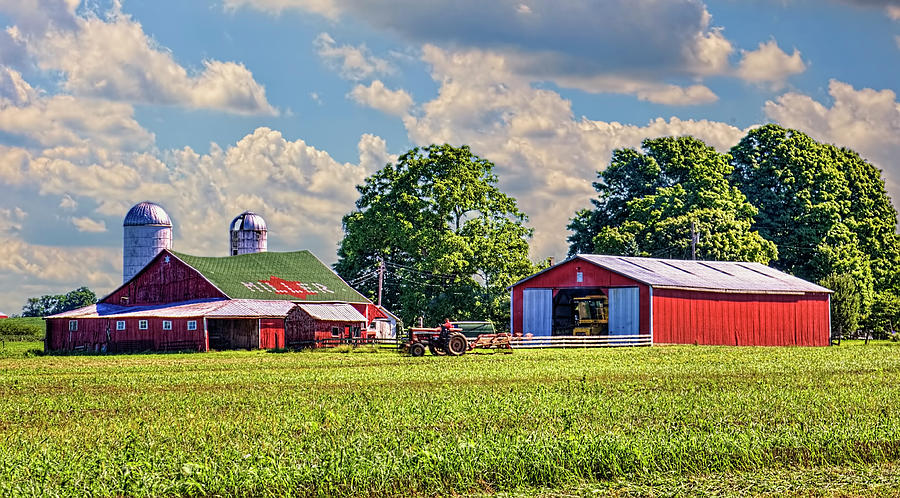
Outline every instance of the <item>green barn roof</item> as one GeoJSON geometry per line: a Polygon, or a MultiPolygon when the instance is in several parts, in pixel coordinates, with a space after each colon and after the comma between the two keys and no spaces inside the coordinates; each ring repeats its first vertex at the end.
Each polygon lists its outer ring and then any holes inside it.
{"type": "Polygon", "coordinates": [[[276,299],[298,301],[335,301],[359,303],[371,302],[347,284],[325,264],[307,250],[292,252],[265,252],[224,257],[198,257],[172,251],[175,256],[196,270],[228,296],[233,299],[256,299],[269,300],[276,299]]]}

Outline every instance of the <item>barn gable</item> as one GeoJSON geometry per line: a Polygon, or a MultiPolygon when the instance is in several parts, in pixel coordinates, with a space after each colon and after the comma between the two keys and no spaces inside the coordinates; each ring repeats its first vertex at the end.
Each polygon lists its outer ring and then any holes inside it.
{"type": "Polygon", "coordinates": [[[230,297],[194,268],[179,259],[171,251],[163,250],[132,278],[110,294],[100,300],[101,303],[125,306],[135,306],[156,305],[204,299],[224,299],[230,297]]]}

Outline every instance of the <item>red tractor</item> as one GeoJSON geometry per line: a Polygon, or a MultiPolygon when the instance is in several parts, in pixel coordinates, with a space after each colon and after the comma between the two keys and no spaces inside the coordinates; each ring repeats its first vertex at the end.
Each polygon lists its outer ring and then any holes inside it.
{"type": "Polygon", "coordinates": [[[448,322],[436,328],[417,328],[411,327],[409,341],[403,346],[411,356],[424,356],[426,346],[433,355],[445,355],[458,356],[463,354],[470,349],[469,343],[461,328],[457,328],[448,322]]]}

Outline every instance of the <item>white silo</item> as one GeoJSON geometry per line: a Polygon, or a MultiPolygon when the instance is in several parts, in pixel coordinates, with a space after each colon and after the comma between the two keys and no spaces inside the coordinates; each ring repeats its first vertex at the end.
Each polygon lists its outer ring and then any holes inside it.
{"type": "Polygon", "coordinates": [[[265,220],[259,215],[249,211],[239,214],[231,223],[230,228],[230,255],[236,255],[263,252],[267,252],[267,226],[265,220]]]}
{"type": "Polygon", "coordinates": [[[124,239],[123,262],[123,283],[130,280],[160,252],[164,249],[172,249],[172,223],[166,211],[160,205],[146,201],[137,204],[130,209],[125,218],[123,225],[124,239]]]}

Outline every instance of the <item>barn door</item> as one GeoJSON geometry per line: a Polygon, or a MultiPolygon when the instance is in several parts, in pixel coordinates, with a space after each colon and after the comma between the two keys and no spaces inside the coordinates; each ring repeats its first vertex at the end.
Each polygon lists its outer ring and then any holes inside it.
{"type": "Polygon", "coordinates": [[[608,290],[609,304],[609,333],[612,335],[632,335],[639,334],[639,289],[636,287],[628,287],[624,288],[611,288],[608,290]]]}
{"type": "Polygon", "coordinates": [[[538,336],[550,336],[552,327],[552,289],[524,289],[523,294],[523,333],[538,336]]]}

